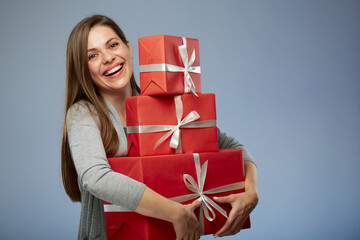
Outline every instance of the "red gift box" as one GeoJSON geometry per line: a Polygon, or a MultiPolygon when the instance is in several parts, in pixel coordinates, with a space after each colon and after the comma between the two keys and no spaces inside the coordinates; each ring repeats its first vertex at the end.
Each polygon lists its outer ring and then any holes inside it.
{"type": "Polygon", "coordinates": [[[218,151],[218,140],[216,122],[215,94],[199,94],[198,97],[192,94],[184,94],[175,96],[136,96],[126,98],[127,135],[128,143],[128,156],[147,156],[180,153],[209,152],[218,151]]]}
{"type": "Polygon", "coordinates": [[[178,95],[191,92],[201,93],[200,65],[199,46],[199,41],[196,39],[162,35],[154,36],[139,38],[138,42],[139,48],[139,65],[140,77],[141,95],[178,95]]]}
{"type": "MultiPolygon", "coordinates": [[[[186,174],[194,179],[195,184],[199,184],[198,175],[205,174],[206,176],[203,186],[204,196],[212,200],[214,196],[226,196],[231,194],[243,192],[245,176],[241,149],[230,149],[217,152],[211,152],[195,154],[185,154],[139,157],[109,158],[110,165],[113,170],[126,175],[138,181],[142,182],[155,191],[168,198],[185,197],[192,193],[184,183],[183,175],[186,174]],[[237,184],[236,188],[228,191],[222,189],[220,193],[211,193],[212,191],[216,192],[216,189],[234,185],[237,184]],[[203,167],[207,164],[207,170],[203,167]],[[200,165],[202,168],[199,174],[200,165]]],[[[105,202],[104,207],[108,239],[138,239],[144,240],[175,239],[175,233],[171,223],[157,219],[143,216],[134,212],[119,212],[118,207],[105,202]]],[[[224,224],[226,219],[219,211],[213,210],[215,214],[215,218],[212,222],[204,218],[203,222],[199,221],[203,231],[202,235],[212,234],[216,233],[224,224]]],[[[226,211],[227,217],[231,209],[231,204],[219,204],[222,209],[226,211]]],[[[250,228],[250,219],[248,218],[244,223],[243,228],[250,228]]],[[[190,203],[199,196],[194,193],[195,197],[183,203],[184,204],[190,203]]],[[[200,208],[195,211],[199,219],[200,212],[200,208]]],[[[203,202],[202,207],[206,204],[203,202]]]]}

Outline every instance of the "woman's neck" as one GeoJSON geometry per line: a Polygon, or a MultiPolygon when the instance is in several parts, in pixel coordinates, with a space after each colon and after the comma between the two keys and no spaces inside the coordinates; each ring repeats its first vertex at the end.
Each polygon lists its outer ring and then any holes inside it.
{"type": "Polygon", "coordinates": [[[105,97],[109,100],[116,110],[119,117],[124,127],[126,127],[126,111],[125,98],[132,96],[132,90],[130,84],[128,84],[128,85],[124,90],[123,92],[118,92],[115,94],[104,94],[105,97]]]}

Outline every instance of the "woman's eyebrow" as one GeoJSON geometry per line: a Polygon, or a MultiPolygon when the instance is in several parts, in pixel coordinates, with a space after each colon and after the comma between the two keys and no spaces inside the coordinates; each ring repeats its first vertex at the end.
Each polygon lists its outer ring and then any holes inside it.
{"type": "Polygon", "coordinates": [[[96,48],[90,48],[92,49],[88,49],[87,52],[96,51],[98,49],[96,48]]]}
{"type": "Polygon", "coordinates": [[[113,37],[108,40],[107,41],[105,45],[109,44],[113,39],[120,40],[119,38],[113,37]]]}
{"type": "MultiPolygon", "coordinates": [[[[119,40],[121,39],[114,37],[113,37],[111,38],[110,39],[106,41],[105,45],[108,45],[109,43],[110,42],[114,39],[119,40]]],[[[88,49],[87,52],[95,51],[98,49],[96,48],[90,48],[92,49],[88,49]]]]}

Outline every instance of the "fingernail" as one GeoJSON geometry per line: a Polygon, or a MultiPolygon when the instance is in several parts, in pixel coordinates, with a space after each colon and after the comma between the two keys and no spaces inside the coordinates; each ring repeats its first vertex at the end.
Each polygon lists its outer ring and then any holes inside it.
{"type": "Polygon", "coordinates": [[[218,200],[220,198],[218,197],[214,197],[214,199],[218,200]]]}
{"type": "Polygon", "coordinates": [[[197,201],[202,202],[202,198],[198,198],[197,201]]]}

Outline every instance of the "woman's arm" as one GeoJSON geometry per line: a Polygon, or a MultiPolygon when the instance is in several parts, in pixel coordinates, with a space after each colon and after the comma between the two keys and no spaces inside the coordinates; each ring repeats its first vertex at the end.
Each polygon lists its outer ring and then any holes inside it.
{"type": "Polygon", "coordinates": [[[108,162],[102,141],[99,127],[84,102],[80,102],[72,106],[68,112],[67,119],[67,127],[69,144],[72,157],[78,176],[79,183],[81,187],[98,198],[106,201],[126,208],[133,211],[136,207],[145,189],[145,185],[122,174],[113,171],[108,162]]]}
{"type": "Polygon", "coordinates": [[[242,149],[243,155],[243,160],[246,161],[252,161],[254,164],[254,161],[251,155],[244,146],[244,145],[239,143],[236,139],[230,136],[227,136],[226,133],[220,131],[219,127],[218,129],[218,137],[219,149],[242,149]]]}
{"type": "Polygon", "coordinates": [[[194,210],[201,205],[201,202],[197,200],[188,205],[184,205],[170,200],[158,194],[149,188],[147,186],[143,195],[135,211],[143,215],[152,217],[160,219],[171,222],[173,225],[176,233],[177,239],[192,239],[196,240],[200,238],[199,230],[198,228],[199,224],[195,215],[194,210]]]}
{"type": "Polygon", "coordinates": [[[172,222],[178,239],[199,239],[198,227],[198,223],[193,210],[199,206],[201,202],[196,201],[188,205],[182,205],[167,199],[144,185],[143,183],[136,181],[125,175],[113,171],[108,163],[102,141],[99,128],[85,105],[81,103],[71,107],[67,117],[67,124],[69,141],[72,157],[78,174],[79,182],[83,188],[98,198],[106,201],[126,208],[144,215],[153,217],[172,222]]]}
{"type": "Polygon", "coordinates": [[[216,201],[220,203],[228,203],[232,205],[232,209],[229,214],[229,217],[224,225],[214,236],[221,236],[232,235],[238,233],[241,229],[245,220],[253,210],[256,206],[258,202],[257,181],[257,169],[252,157],[243,145],[238,142],[235,138],[228,136],[224,133],[222,133],[218,128],[219,144],[219,148],[226,149],[242,149],[243,151],[244,166],[245,172],[245,192],[217,198],[216,201]]]}
{"type": "Polygon", "coordinates": [[[246,219],[256,206],[258,202],[257,181],[257,172],[256,167],[254,163],[250,161],[245,161],[244,165],[245,167],[245,192],[217,198],[216,201],[220,203],[227,203],[231,204],[232,208],[230,212],[229,217],[224,225],[218,232],[213,235],[216,237],[220,237],[228,235],[234,235],[240,231],[246,219]]]}

